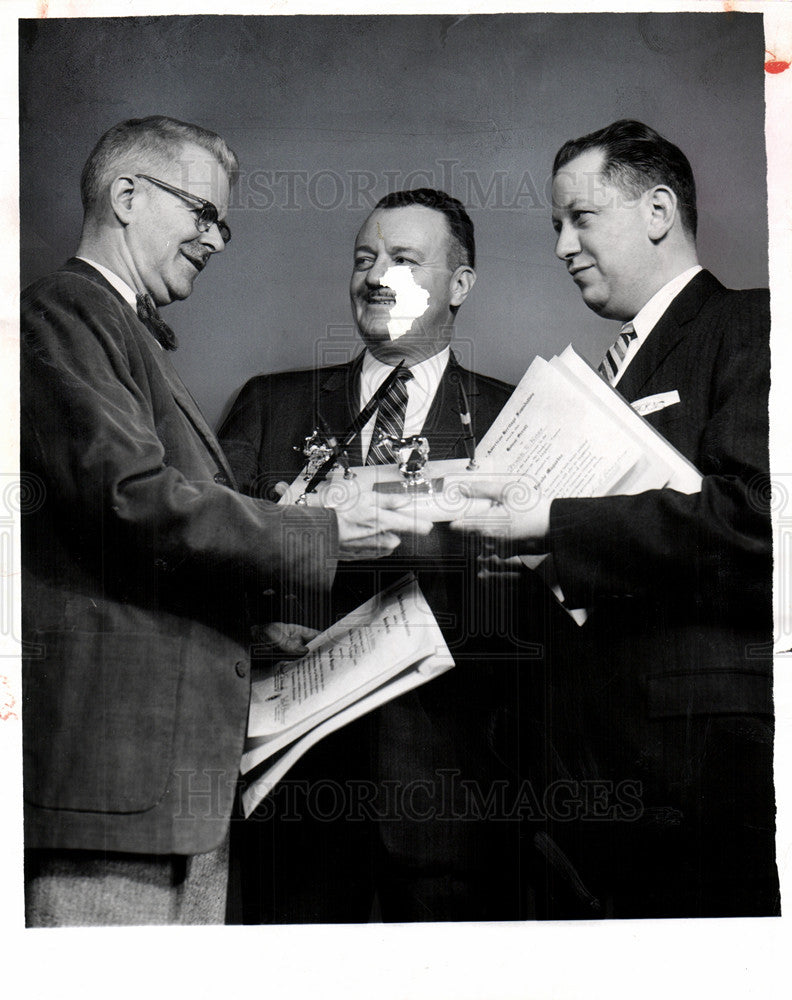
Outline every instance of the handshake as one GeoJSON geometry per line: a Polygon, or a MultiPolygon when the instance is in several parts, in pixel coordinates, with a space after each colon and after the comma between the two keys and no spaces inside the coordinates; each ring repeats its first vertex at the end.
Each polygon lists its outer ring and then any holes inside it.
{"type": "MultiPolygon", "coordinates": [[[[337,494],[333,491],[323,497],[321,505],[335,509],[338,527],[338,557],[340,561],[370,560],[390,555],[400,544],[404,536],[412,535],[424,536],[429,534],[434,523],[407,494],[382,494],[367,490],[354,491],[340,490],[337,494]]],[[[286,482],[279,482],[274,489],[287,503],[292,497],[292,490],[286,482]]]]}
{"type": "MultiPolygon", "coordinates": [[[[489,552],[508,557],[516,553],[529,554],[547,552],[550,499],[524,482],[490,474],[486,476],[470,477],[460,480],[447,477],[444,484],[458,504],[462,497],[467,502],[451,516],[440,517],[451,522],[452,530],[479,537],[487,546],[489,552]]],[[[381,493],[364,489],[356,491],[345,488],[331,489],[322,495],[322,505],[334,509],[337,515],[339,560],[346,561],[375,559],[391,554],[406,536],[427,536],[438,518],[408,493],[381,493]]],[[[275,488],[287,503],[294,488],[282,481],[275,488]]]]}
{"type": "Polygon", "coordinates": [[[361,492],[351,505],[341,505],[335,508],[338,524],[338,544],[339,560],[348,561],[371,559],[389,555],[398,547],[405,535],[427,536],[433,527],[433,522],[414,502],[412,496],[361,492]]]}

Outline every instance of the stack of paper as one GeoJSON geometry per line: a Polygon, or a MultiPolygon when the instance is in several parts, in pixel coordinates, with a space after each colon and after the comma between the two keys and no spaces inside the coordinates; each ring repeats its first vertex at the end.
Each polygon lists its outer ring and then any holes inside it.
{"type": "MultiPolygon", "coordinates": [[[[672,446],[570,347],[549,361],[536,357],[502,411],[476,448],[482,476],[524,481],[528,487],[540,490],[545,498],[593,497],[631,494],[668,487],[688,494],[699,491],[702,477],[693,465],[672,446]]],[[[582,626],[587,616],[585,609],[572,609],[566,605],[549,556],[522,556],[523,563],[539,573],[575,621],[582,626]]]]}
{"type": "Polygon", "coordinates": [[[586,497],[634,493],[667,486],[689,493],[699,490],[701,478],[697,470],[584,361],[571,346],[549,362],[536,357],[498,417],[481,440],[476,450],[481,472],[523,479],[546,497],[586,497]]]}
{"type": "Polygon", "coordinates": [[[251,777],[242,796],[245,815],[249,815],[297,760],[320,739],[384,703],[452,668],[454,663],[433,614],[425,600],[415,579],[410,578],[373,598],[308,643],[309,652],[301,659],[278,662],[253,679],[247,741],[240,770],[251,777]]]}

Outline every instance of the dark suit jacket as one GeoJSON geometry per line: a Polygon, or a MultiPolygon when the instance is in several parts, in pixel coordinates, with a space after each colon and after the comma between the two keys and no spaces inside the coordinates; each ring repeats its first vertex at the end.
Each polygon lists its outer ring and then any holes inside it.
{"type": "Polygon", "coordinates": [[[23,518],[24,735],[26,846],[34,847],[187,854],[212,850],[226,833],[246,724],[250,632],[245,605],[250,596],[280,618],[283,601],[303,584],[329,588],[335,565],[336,519],[325,511],[287,510],[239,495],[222,451],[169,360],[129,306],[95,269],[77,259],[26,289],[22,297],[22,473],[36,483],[42,499],[23,518]]]}
{"type": "MultiPolygon", "coordinates": [[[[519,863],[515,844],[510,852],[505,840],[518,834],[513,823],[470,821],[460,784],[464,779],[486,798],[492,782],[508,768],[505,732],[513,736],[517,703],[517,652],[510,629],[517,623],[506,605],[516,607],[519,597],[512,587],[491,588],[476,579],[476,545],[439,524],[414,546],[406,539],[393,555],[376,563],[341,566],[333,590],[333,618],[349,611],[403,573],[414,570],[457,664],[454,670],[324,741],[296,772],[308,781],[363,779],[373,774],[378,796],[373,806],[391,817],[378,824],[379,848],[359,844],[360,823],[343,823],[332,842],[330,824],[322,823],[302,853],[325,861],[313,865],[300,902],[294,883],[307,869],[299,854],[288,867],[281,893],[289,901],[273,905],[274,920],[365,921],[371,901],[362,890],[359,904],[347,906],[354,885],[366,881],[359,871],[384,847],[385,864],[375,876],[382,915],[387,920],[495,919],[519,916],[519,863]],[[383,803],[385,784],[398,790],[417,786],[416,816],[383,803]],[[332,882],[337,871],[344,886],[332,882]]],[[[317,412],[338,436],[358,413],[360,357],[347,365],[259,376],[244,385],[219,435],[242,488],[262,496],[277,479],[292,480],[305,461],[296,447],[315,425],[317,412]]],[[[459,415],[457,379],[465,385],[476,435],[481,438],[512,393],[508,384],[462,369],[452,355],[422,430],[430,442],[430,460],[466,457],[459,415]]],[[[284,820],[282,837],[276,831],[272,854],[283,864],[295,835],[284,820]]],[[[262,898],[271,892],[273,862],[267,859],[260,881],[262,898]]],[[[253,901],[251,920],[273,919],[259,898],[253,901]]],[[[254,833],[248,855],[265,853],[254,833]]],[[[362,463],[359,450],[351,462],[362,463]]]]}
{"type": "Polygon", "coordinates": [[[564,593],[573,605],[593,609],[569,650],[565,668],[555,672],[555,689],[568,688],[551,735],[565,750],[572,772],[641,782],[644,810],[642,821],[621,824],[620,837],[633,837],[641,827],[666,823],[704,832],[698,850],[721,858],[723,898],[692,901],[680,884],[691,872],[678,863],[670,875],[658,859],[663,852],[658,839],[650,868],[667,881],[665,893],[687,899],[696,912],[753,912],[737,890],[730,900],[728,868],[745,870],[744,851],[750,850],[756,863],[751,874],[766,887],[772,879],[772,692],[771,535],[768,506],[769,297],[766,290],[728,291],[708,272],[700,272],[674,300],[624,374],[617,390],[629,401],[677,389],[681,401],[646,418],[704,474],[701,493],[688,496],[667,489],[620,497],[555,500],[551,509],[550,546],[564,593]],[[725,856],[715,844],[717,823],[733,847],[725,856]],[[738,834],[739,825],[763,831],[763,839],[750,841],[738,834]]]}

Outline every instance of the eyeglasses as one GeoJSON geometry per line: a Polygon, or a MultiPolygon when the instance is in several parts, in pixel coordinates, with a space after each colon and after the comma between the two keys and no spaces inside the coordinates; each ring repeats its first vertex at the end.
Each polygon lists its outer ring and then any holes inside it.
{"type": "Polygon", "coordinates": [[[218,219],[218,210],[213,203],[169,184],[152,176],[144,174],[135,174],[137,178],[144,179],[175,195],[197,206],[196,225],[199,232],[207,232],[212,226],[216,224],[223,242],[227,244],[231,238],[231,232],[226,222],[218,219]]]}

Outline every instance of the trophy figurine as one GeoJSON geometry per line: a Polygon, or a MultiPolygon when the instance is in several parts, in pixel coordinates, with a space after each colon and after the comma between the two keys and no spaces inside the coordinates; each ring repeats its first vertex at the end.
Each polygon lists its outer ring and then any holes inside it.
{"type": "Polygon", "coordinates": [[[432,483],[423,476],[424,468],[430,451],[428,440],[420,435],[414,435],[407,437],[397,437],[383,434],[379,438],[379,442],[388,446],[393,453],[399,470],[403,478],[399,484],[378,483],[374,488],[379,492],[393,492],[406,490],[430,494],[434,491],[432,483]]]}
{"type": "Polygon", "coordinates": [[[310,480],[331,455],[332,450],[317,426],[309,436],[305,437],[302,446],[294,446],[294,451],[301,451],[306,459],[306,465],[303,477],[306,482],[310,480]]]}
{"type": "Polygon", "coordinates": [[[347,450],[339,447],[334,436],[328,434],[326,427],[321,428],[317,426],[309,436],[305,437],[302,447],[293,445],[293,450],[302,452],[306,460],[306,464],[303,474],[303,479],[307,484],[305,491],[294,501],[297,505],[306,506],[308,502],[308,494],[314,491],[316,485],[330,470],[329,464],[332,458],[332,467],[335,468],[337,463],[344,469],[343,478],[347,480],[355,478],[355,473],[351,470],[347,450]]]}
{"type": "Polygon", "coordinates": [[[351,471],[348,455],[346,449],[339,449],[335,437],[328,435],[326,428],[315,427],[311,434],[305,438],[302,446],[293,446],[295,451],[301,451],[306,459],[306,464],[303,477],[305,482],[309,482],[325,464],[332,455],[344,470],[344,479],[350,479],[355,478],[355,473],[351,471]]]}

